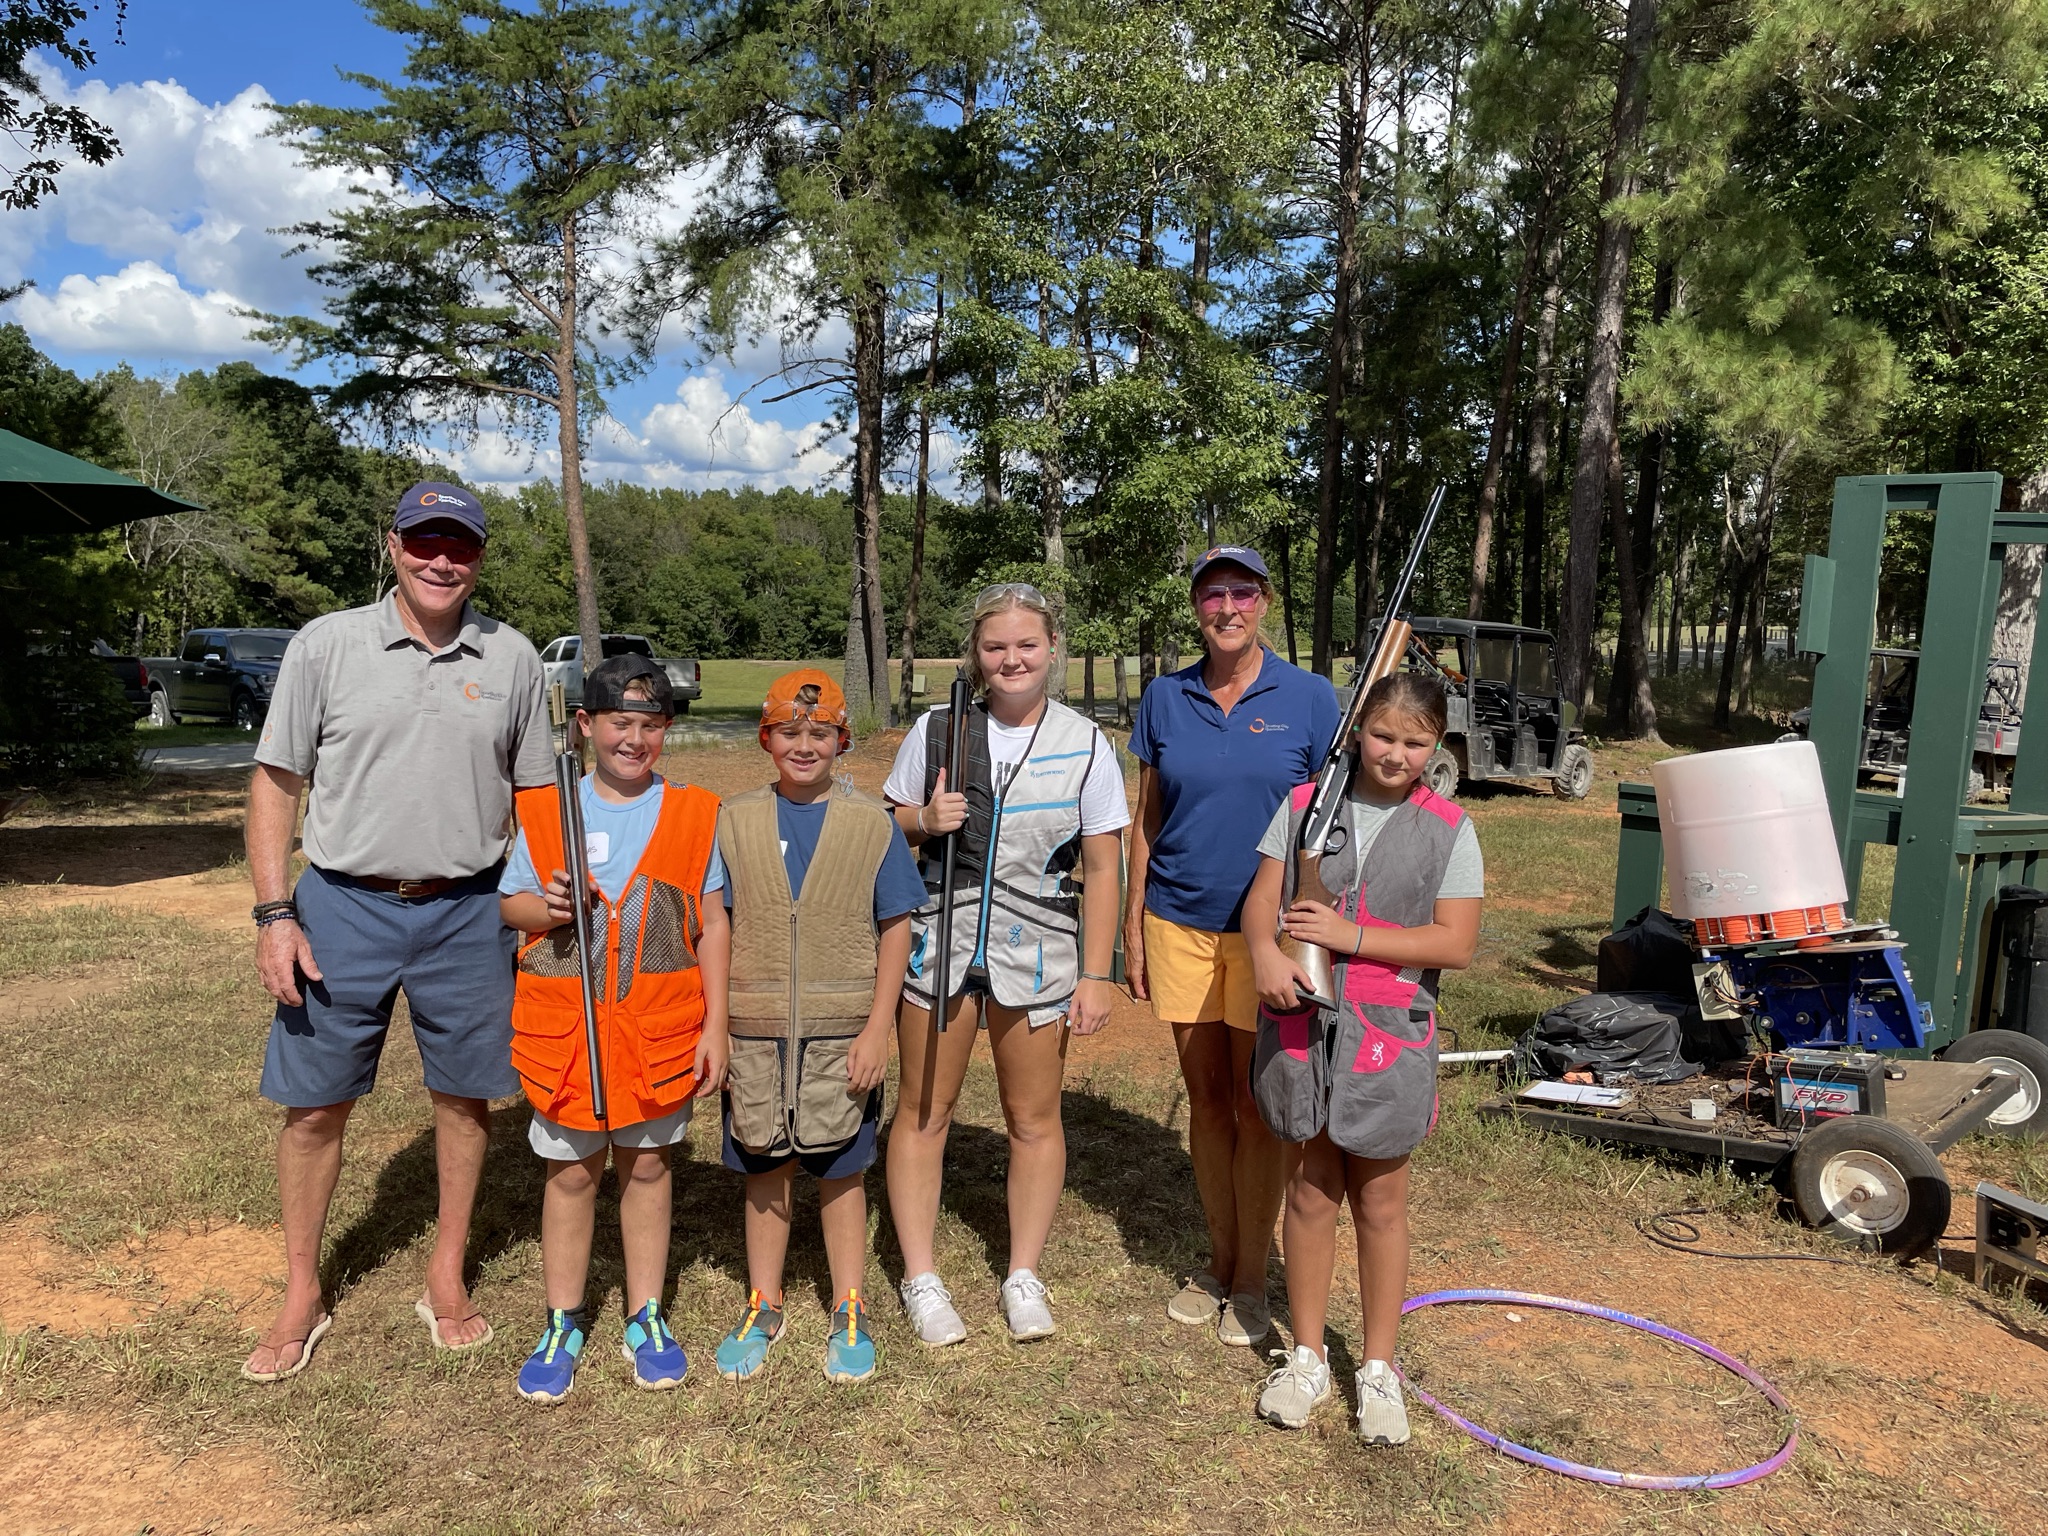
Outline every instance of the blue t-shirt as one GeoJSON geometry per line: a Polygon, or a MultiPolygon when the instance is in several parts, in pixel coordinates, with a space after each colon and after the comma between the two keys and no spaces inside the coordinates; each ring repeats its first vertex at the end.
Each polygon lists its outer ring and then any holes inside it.
{"type": "Polygon", "coordinates": [[[1169,921],[1208,932],[1238,932],[1242,902],[1259,863],[1257,845],[1275,810],[1291,789],[1312,779],[1341,721],[1331,681],[1293,666],[1265,648],[1260,673],[1226,716],[1202,680],[1202,661],[1152,682],[1142,695],[1129,747],[1134,756],[1157,771],[1162,816],[1146,869],[1146,909],[1169,921]]]}
{"type": "MultiPolygon", "coordinates": [[[[876,878],[873,916],[877,925],[908,913],[924,903],[927,895],[922,877],[900,828],[891,817],[892,834],[876,878]]],[[[829,795],[807,803],[792,802],[778,793],[776,799],[778,829],[792,899],[800,897],[804,880],[819,843],[829,802],[829,795]]],[[[725,897],[727,908],[732,907],[732,891],[728,884],[725,897]]]]}
{"type": "MultiPolygon", "coordinates": [[[[658,825],[664,784],[656,775],[650,788],[630,801],[610,802],[597,795],[595,775],[585,775],[580,784],[587,859],[598,887],[609,901],[619,901],[658,825]]],[[[500,895],[540,893],[544,887],[534,868],[523,828],[519,830],[509,855],[498,888],[500,895]]],[[[722,860],[714,841],[701,888],[706,895],[722,888],[726,880],[722,860]]]]}

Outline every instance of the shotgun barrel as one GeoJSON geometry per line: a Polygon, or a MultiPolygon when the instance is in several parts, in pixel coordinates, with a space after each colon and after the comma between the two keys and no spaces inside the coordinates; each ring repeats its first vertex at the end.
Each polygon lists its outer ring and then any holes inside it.
{"type": "Polygon", "coordinates": [[[592,932],[589,905],[590,875],[580,797],[582,762],[574,741],[572,725],[565,750],[556,758],[556,780],[565,860],[571,892],[594,1117],[602,1124],[608,1118],[596,1009],[592,932]]]}
{"type": "MultiPolygon", "coordinates": [[[[1296,896],[1336,906],[1339,895],[1328,890],[1321,876],[1321,862],[1355,767],[1354,737],[1361,720],[1365,698],[1373,682],[1398,670],[1409,643],[1412,628],[1401,615],[1446,493],[1446,485],[1439,484],[1429,500],[1407,558],[1378,616],[1371,643],[1362,651],[1353,678],[1353,694],[1320,769],[1302,824],[1296,855],[1296,896]]],[[[1328,1008],[1336,1007],[1333,959],[1321,946],[1300,944],[1282,935],[1282,948],[1307,974],[1314,985],[1303,1000],[1328,1008]]]]}
{"type": "MultiPolygon", "coordinates": [[[[934,930],[934,1019],[937,1030],[945,1030],[950,992],[954,905],[957,882],[957,858],[960,828],[946,835],[941,861],[940,903],[934,930]]],[[[947,757],[944,766],[949,792],[963,793],[959,780],[966,749],[966,719],[972,696],[965,676],[956,676],[950,688],[947,757]]]]}

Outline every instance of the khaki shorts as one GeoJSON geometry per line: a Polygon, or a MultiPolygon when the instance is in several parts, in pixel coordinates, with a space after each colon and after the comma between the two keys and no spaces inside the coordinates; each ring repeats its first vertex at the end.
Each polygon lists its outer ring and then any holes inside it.
{"type": "Polygon", "coordinates": [[[1143,918],[1145,977],[1155,1018],[1170,1023],[1226,1022],[1230,1027],[1250,1032],[1257,1028],[1259,1003],[1248,946],[1242,934],[1209,932],[1168,921],[1147,911],[1143,918]]]}

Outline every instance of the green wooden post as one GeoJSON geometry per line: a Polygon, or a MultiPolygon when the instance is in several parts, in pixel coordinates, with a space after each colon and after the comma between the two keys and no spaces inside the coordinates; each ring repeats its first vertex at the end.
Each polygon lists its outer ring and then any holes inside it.
{"type": "Polygon", "coordinates": [[[1618,785],[1618,808],[1621,820],[1612,922],[1615,931],[1645,907],[1656,907],[1662,902],[1664,869],[1661,836],[1654,785],[1630,782],[1618,785]]]}
{"type": "MultiPolygon", "coordinates": [[[[1809,733],[1819,755],[1824,787],[1845,869],[1850,859],[1850,825],[1861,756],[1869,655],[1875,639],[1875,616],[1888,505],[1886,477],[1845,477],[1837,480],[1832,510],[1828,562],[1832,588],[1826,595],[1826,650],[1815,667],[1809,733]]],[[[1822,598],[1810,573],[1804,602],[1822,598]]]]}
{"type": "Polygon", "coordinates": [[[1992,544],[2003,477],[1988,473],[1944,476],[1893,484],[1891,505],[1912,505],[1924,495],[1932,499],[1935,521],[1902,816],[1890,923],[1907,943],[1907,962],[1923,980],[1916,989],[1932,1010],[1931,1047],[1946,1043],[1966,1014],[1969,979],[1956,973],[1966,919],[1970,872],[1961,825],[1999,584],[2002,547],[1992,544]]]}
{"type": "Polygon", "coordinates": [[[2031,654],[2026,703],[2040,725],[2029,735],[2023,718],[2019,750],[2013,772],[2009,805],[2012,810],[2039,813],[2048,812],[2048,622],[2043,622],[2037,609],[2033,646],[2031,654]],[[2031,686],[2035,678],[2043,679],[2043,687],[2037,691],[2031,686]]]}

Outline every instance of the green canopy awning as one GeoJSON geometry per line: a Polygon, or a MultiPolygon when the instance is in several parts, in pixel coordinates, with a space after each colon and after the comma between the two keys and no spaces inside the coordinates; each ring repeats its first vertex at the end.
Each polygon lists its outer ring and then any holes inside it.
{"type": "Polygon", "coordinates": [[[93,531],[144,518],[198,509],[197,505],[157,491],[138,481],[0,428],[0,535],[13,536],[93,531]]]}

